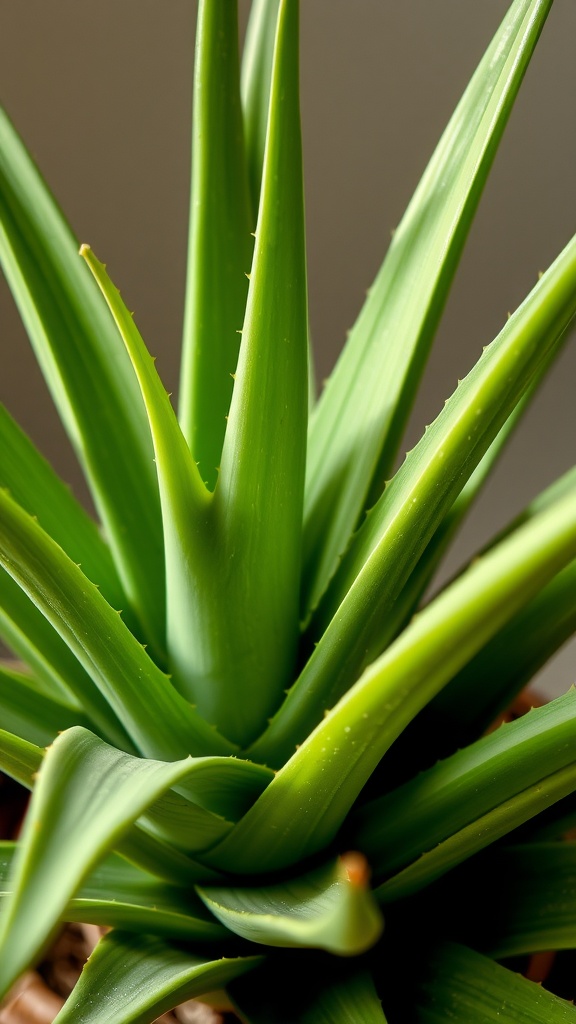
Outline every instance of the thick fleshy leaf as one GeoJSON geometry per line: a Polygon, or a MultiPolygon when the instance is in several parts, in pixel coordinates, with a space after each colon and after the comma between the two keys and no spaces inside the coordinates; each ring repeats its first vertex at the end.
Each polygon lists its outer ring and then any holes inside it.
{"type": "Polygon", "coordinates": [[[383,920],[368,888],[369,873],[366,861],[361,854],[351,853],[339,859],[336,863],[280,884],[255,888],[213,887],[197,888],[199,894],[215,917],[230,930],[250,941],[271,946],[319,948],[341,956],[357,955],[367,950],[376,942],[382,932],[383,920]]]}
{"type": "Polygon", "coordinates": [[[269,958],[253,976],[233,982],[229,989],[231,998],[249,1024],[351,1024],[387,1024],[371,975],[368,970],[353,963],[316,961],[311,958],[305,965],[300,960],[289,973],[285,959],[281,962],[269,958]]]}
{"type": "Polygon", "coordinates": [[[386,795],[368,803],[356,813],[350,827],[349,838],[367,854],[376,877],[380,878],[398,870],[495,808],[562,769],[576,766],[576,689],[486,736],[435,765],[386,795]]]}
{"type": "Polygon", "coordinates": [[[237,977],[261,963],[263,957],[255,956],[207,961],[170,945],[156,937],[115,931],[103,938],[94,951],[69,999],[56,1018],[54,1024],[104,1024],[147,1024],[179,1003],[221,988],[237,977]]]}
{"type": "MultiPolygon", "coordinates": [[[[43,687],[44,691],[55,698],[84,705],[84,711],[88,702],[83,695],[94,686],[78,660],[53,627],[4,568],[0,566],[0,638],[20,660],[30,668],[39,685],[43,687]],[[83,696],[79,703],[77,696],[78,692],[83,696]]],[[[109,715],[104,702],[99,702],[96,694],[95,701],[104,717],[109,715]]]]}
{"type": "Polygon", "coordinates": [[[334,707],[279,772],[265,792],[222,844],[210,851],[210,865],[234,864],[234,870],[244,872],[280,868],[320,849],[333,838],[378,762],[410,721],[472,655],[576,554],[576,491],[536,517],[475,564],[430,604],[334,707]]]}
{"type": "Polygon", "coordinates": [[[413,985],[407,990],[404,1000],[405,1011],[414,1024],[445,1024],[448,1020],[453,1024],[573,1024],[576,1020],[576,1007],[547,991],[539,985],[518,975],[487,958],[463,946],[446,942],[433,952],[424,966],[424,971],[415,976],[413,985]]]}
{"type": "MultiPolygon", "coordinates": [[[[64,920],[90,923],[128,930],[161,935],[177,939],[197,939],[202,940],[220,938],[226,935],[225,929],[216,922],[192,891],[169,885],[145,873],[113,853],[102,861],[86,880],[76,895],[68,904],[63,914],[64,920]]],[[[0,901],[11,893],[10,877],[13,860],[17,851],[16,843],[0,841],[0,901]]]]}
{"type": "MultiPolygon", "coordinates": [[[[151,827],[158,831],[158,821],[163,821],[166,830],[166,819],[170,817],[175,795],[169,792],[153,805],[137,825],[131,826],[120,841],[115,846],[128,860],[144,870],[172,883],[188,886],[194,882],[218,883],[221,879],[218,873],[195,861],[173,846],[147,830],[151,827]]],[[[0,730],[0,769],[28,789],[32,789],[45,752],[42,748],[4,730],[0,730]]],[[[222,819],[218,819],[221,833],[231,826],[222,819]]],[[[199,809],[187,804],[187,818],[195,817],[192,812],[199,809]]],[[[180,821],[177,835],[181,835],[186,826],[186,822],[180,821]]]]}
{"type": "Polygon", "coordinates": [[[320,719],[326,707],[330,707],[358,677],[362,668],[379,653],[380,626],[395,604],[432,535],[526,389],[530,388],[576,313],[576,236],[553,264],[460,385],[395,476],[357,534],[320,609],[316,629],[326,626],[309,660],[265,734],[251,750],[251,756],[265,760],[288,755],[294,744],[301,741],[320,719]]]}
{"type": "Polygon", "coordinates": [[[274,47],[280,0],[254,0],[251,6],[243,52],[241,86],[244,117],[244,129],[249,183],[254,219],[258,210],[267,131],[274,47]]]}
{"type": "Polygon", "coordinates": [[[213,787],[212,768],[218,771],[219,759],[201,758],[168,763],[132,757],[105,744],[84,729],[74,727],[60,736],[46,753],[34,790],[11,880],[13,894],[6,902],[0,925],[0,993],[4,994],[24,968],[39,955],[50,939],[69,902],[90,872],[136,820],[170,788],[184,781],[191,792],[197,789],[199,800],[213,787]]]}
{"type": "Polygon", "coordinates": [[[498,959],[551,950],[576,949],[576,843],[570,842],[534,842],[506,847],[500,846],[475,859],[458,873],[454,894],[454,909],[459,932],[464,938],[498,959]],[[498,907],[497,915],[493,911],[494,905],[498,907]]]}
{"type": "Polygon", "coordinates": [[[39,771],[45,751],[40,747],[33,743],[0,728],[0,770],[4,772],[27,788],[31,790],[35,775],[39,771]]]}
{"type": "Polygon", "coordinates": [[[164,570],[160,508],[149,428],[134,374],[101,296],[77,255],[77,243],[8,118],[0,110],[0,258],[46,380],[87,477],[114,554],[123,585],[151,644],[163,651],[164,607],[164,570]]]}
{"type": "Polygon", "coordinates": [[[83,570],[92,581],[97,584],[103,595],[114,608],[123,609],[125,614],[130,610],[108,547],[104,541],[95,522],[90,518],[32,443],[15,422],[4,407],[0,403],[0,446],[2,453],[0,468],[0,483],[27,512],[37,517],[43,528],[83,570]]]}
{"type": "Polygon", "coordinates": [[[244,146],[239,81],[237,3],[232,0],[202,0],[199,6],[196,49],[193,124],[192,176],[187,286],[179,409],[180,424],[203,478],[212,491],[216,483],[237,361],[248,286],[247,278],[252,256],[252,222],[244,146]]]}
{"type": "MultiPolygon", "coordinates": [[[[107,734],[111,735],[116,712],[139,750],[150,756],[170,760],[192,753],[198,756],[233,753],[234,747],[217,734],[178,693],[95,587],[44,531],[5,494],[0,491],[0,561],[58,631],[82,664],[111,709],[107,734]]],[[[96,715],[92,695],[87,692],[82,697],[92,717],[96,715]]]]}
{"type": "Polygon", "coordinates": [[[317,605],[361,516],[379,494],[389,474],[465,238],[509,114],[552,0],[515,0],[456,110],[393,239],[392,245],[311,422],[306,487],[303,611],[305,615],[317,605]]]}
{"type": "Polygon", "coordinates": [[[38,688],[32,678],[10,669],[4,668],[0,663],[0,720],[4,729],[40,746],[45,746],[53,741],[58,732],[75,725],[89,727],[90,723],[83,713],[71,706],[49,697],[38,688]]]}
{"type": "Polygon", "coordinates": [[[217,649],[223,665],[220,685],[211,669],[206,675],[206,691],[197,704],[207,718],[238,743],[253,740],[282,699],[283,691],[293,676],[299,633],[298,601],[308,396],[307,373],[308,356],[306,270],[298,71],[298,0],[281,0],[272,80],[270,114],[255,248],[237,372],[222,456],[221,473],[214,497],[214,513],[221,530],[218,600],[225,594],[230,610],[217,649]]]}

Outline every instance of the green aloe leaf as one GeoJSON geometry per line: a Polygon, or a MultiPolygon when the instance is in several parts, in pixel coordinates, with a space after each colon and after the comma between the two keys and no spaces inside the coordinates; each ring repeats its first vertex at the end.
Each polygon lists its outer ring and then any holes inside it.
{"type": "Polygon", "coordinates": [[[358,955],[373,946],[383,930],[383,920],[368,888],[369,873],[364,858],[359,854],[352,853],[325,867],[279,884],[255,888],[217,887],[196,888],[199,894],[214,916],[233,932],[250,941],[271,946],[319,948],[341,956],[358,955]]]}
{"type": "Polygon", "coordinates": [[[150,935],[137,935],[115,931],[103,938],[91,956],[74,990],[53,1024],[76,1024],[79,1020],[87,1024],[143,1024],[147,1024],[179,1003],[221,988],[240,975],[251,970],[262,961],[262,957],[254,956],[206,961],[150,935]]]}
{"type": "Polygon", "coordinates": [[[171,844],[161,839],[147,831],[146,823],[149,819],[149,812],[145,819],[141,818],[138,825],[132,826],[121,840],[115,844],[115,850],[128,861],[143,871],[163,880],[171,885],[178,885],[187,889],[195,882],[217,884],[222,881],[222,875],[183,853],[171,844]]]}
{"type": "Polygon", "coordinates": [[[482,945],[492,956],[500,958],[528,954],[545,950],[576,949],[576,846],[574,842],[555,843],[549,842],[499,848],[491,852],[482,860],[484,876],[491,879],[490,899],[498,901],[498,915],[489,913],[487,894],[473,870],[466,876],[471,884],[470,924],[482,935],[482,945]],[[484,896],[484,903],[479,899],[482,892],[484,896]]]}
{"type": "Polygon", "coordinates": [[[75,725],[89,727],[90,723],[84,714],[76,708],[48,696],[40,690],[31,677],[4,667],[0,663],[0,719],[5,730],[14,733],[35,744],[44,746],[52,742],[58,732],[75,725]]]}
{"type": "MultiPolygon", "coordinates": [[[[66,921],[85,922],[133,931],[169,936],[174,939],[190,939],[207,940],[224,937],[225,931],[208,913],[202,903],[193,892],[164,883],[144,873],[117,855],[112,854],[99,864],[86,880],[64,911],[66,921]]],[[[16,843],[0,842],[0,901],[11,893],[10,874],[16,851],[16,843]]]]}
{"type": "Polygon", "coordinates": [[[187,759],[170,763],[135,758],[107,745],[84,729],[74,728],[62,734],[46,752],[34,791],[11,881],[13,895],[7,900],[0,925],[0,993],[4,994],[18,976],[46,947],[70,899],[75,895],[89,873],[138,818],[173,786],[183,782],[201,800],[214,786],[213,765],[218,776],[218,758],[187,759]]]}
{"type": "Polygon", "coordinates": [[[254,739],[281,700],[284,689],[293,676],[299,633],[298,599],[308,396],[307,372],[308,356],[306,269],[298,72],[298,0],[281,0],[271,91],[270,113],[255,248],[237,372],[222,457],[221,472],[215,495],[215,515],[222,528],[221,574],[234,615],[228,615],[221,648],[228,661],[227,683],[219,688],[212,686],[198,706],[225,734],[244,744],[254,739]]]}
{"type": "Polygon", "coordinates": [[[45,692],[57,699],[78,703],[76,693],[83,693],[92,685],[90,679],[78,660],[56,631],[5,569],[0,566],[0,638],[20,660],[28,666],[45,692]]]}
{"type": "MultiPolygon", "coordinates": [[[[170,760],[192,753],[198,756],[215,753],[226,754],[233,752],[234,747],[217,734],[178,693],[95,587],[43,530],[6,495],[0,491],[0,561],[22,587],[58,631],[90,675],[96,696],[103,694],[102,705],[111,707],[105,725],[107,735],[112,737],[117,713],[139,750],[150,756],[170,760]]],[[[103,717],[100,705],[96,706],[93,692],[86,691],[80,695],[95,722],[97,713],[103,717]]],[[[127,742],[120,736],[119,746],[127,742]]]]}
{"type": "Polygon", "coordinates": [[[576,490],[523,526],[468,570],[424,610],[325,717],[275,777],[263,795],[220,845],[210,851],[210,863],[217,867],[231,864],[237,872],[272,869],[288,864],[325,846],[334,836],[375,767],[406,726],[466,661],[576,554],[576,490]]]}
{"type": "Polygon", "coordinates": [[[88,480],[125,589],[151,643],[161,653],[164,647],[164,570],[160,508],[149,427],[130,363],[117,337],[115,327],[94,284],[77,256],[77,243],[8,118],[0,110],[0,260],[56,404],[88,480]]]}
{"type": "Polygon", "coordinates": [[[99,587],[103,595],[113,607],[129,613],[130,609],[109,550],[97,527],[33,444],[0,403],[0,446],[2,453],[0,468],[0,483],[26,511],[37,517],[44,530],[50,535],[99,587]]]}
{"type": "Polygon", "coordinates": [[[377,878],[396,871],[510,798],[560,770],[576,764],[576,691],[572,690],[563,696],[486,736],[435,765],[386,795],[368,803],[357,813],[351,826],[350,839],[365,851],[377,878]]]}
{"type": "Polygon", "coordinates": [[[404,1007],[414,1024],[444,1024],[448,1020],[453,1024],[572,1024],[576,1019],[576,1008],[538,985],[518,975],[476,952],[451,942],[442,945],[429,956],[422,975],[418,976],[415,987],[405,992],[404,1007]]]}
{"type": "Polygon", "coordinates": [[[519,400],[540,373],[576,313],[576,236],[552,265],[444,406],[440,414],[408,456],[357,534],[320,609],[316,630],[326,627],[305,668],[261,740],[251,748],[251,756],[264,760],[287,754],[320,719],[325,709],[333,704],[358,677],[363,667],[379,653],[379,631],[439,524],[519,400]]]}
{"type": "Polygon", "coordinates": [[[362,514],[378,495],[389,474],[458,260],[486,178],[515,98],[551,4],[551,0],[515,0],[470,83],[447,128],[397,231],[387,256],[311,421],[306,485],[303,611],[305,615],[317,605],[362,514]]]}
{"type": "Polygon", "coordinates": [[[254,0],[251,6],[243,51],[241,85],[244,119],[244,128],[249,185],[254,215],[258,211],[267,131],[274,47],[280,0],[254,0]]]}
{"type": "Polygon", "coordinates": [[[385,882],[375,890],[377,898],[384,904],[403,899],[427,886],[482,849],[506,835],[558,801],[573,793],[576,789],[576,765],[572,764],[539,780],[498,805],[449,837],[432,850],[425,853],[417,860],[385,882]]]}
{"type": "Polygon", "coordinates": [[[239,78],[237,3],[232,0],[202,0],[199,6],[195,66],[191,204],[186,301],[179,410],[182,429],[207,486],[213,490],[216,483],[237,361],[248,286],[247,278],[252,256],[252,223],[244,147],[239,78]]]}
{"type": "Polygon", "coordinates": [[[285,960],[281,963],[270,958],[257,971],[253,976],[233,982],[228,990],[231,998],[249,1024],[336,1024],[387,1024],[373,980],[367,969],[339,961],[336,971],[324,963],[311,960],[307,965],[294,963],[289,985],[286,984],[287,968],[285,960]]]}
{"type": "Polygon", "coordinates": [[[45,751],[35,744],[0,728],[0,770],[4,772],[27,788],[31,790],[35,775],[39,771],[45,751]]]}

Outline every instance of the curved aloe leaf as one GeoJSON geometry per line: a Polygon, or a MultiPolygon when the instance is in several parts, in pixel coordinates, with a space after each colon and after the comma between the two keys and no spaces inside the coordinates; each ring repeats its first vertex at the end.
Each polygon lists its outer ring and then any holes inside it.
{"type": "Polygon", "coordinates": [[[440,762],[388,794],[366,804],[351,823],[350,839],[365,852],[376,875],[382,877],[407,864],[516,794],[534,785],[553,773],[576,763],[576,690],[565,695],[505,726],[440,762]]]}
{"type": "Polygon", "coordinates": [[[73,728],[62,734],[48,750],[41,767],[26,820],[11,882],[14,894],[6,902],[0,925],[0,993],[4,994],[24,968],[39,955],[50,939],[69,901],[104,854],[110,850],[134,822],[172,786],[185,782],[190,791],[198,790],[199,799],[212,783],[212,766],[218,767],[218,759],[187,759],[171,763],[134,758],[109,746],[81,728],[73,728]]]}
{"type": "Polygon", "coordinates": [[[286,755],[320,719],[325,708],[331,706],[357,678],[364,665],[379,653],[378,641],[382,622],[392,610],[410,575],[439,524],[526,389],[532,385],[576,313],[576,236],[567,246],[446,403],[443,410],[408,456],[357,534],[320,609],[316,629],[327,626],[302,673],[262,739],[251,748],[251,756],[264,760],[286,755]]]}
{"type": "Polygon", "coordinates": [[[331,841],[376,765],[410,721],[472,655],[576,554],[576,490],[557,502],[519,530],[482,559],[430,604],[332,709],[281,770],[257,802],[220,845],[210,851],[209,862],[217,867],[231,864],[237,872],[274,869],[317,851],[331,841]]]}
{"type": "Polygon", "coordinates": [[[77,257],[77,243],[5,113],[0,110],[0,258],[46,380],[88,480],[111,545],[124,588],[150,642],[161,652],[164,647],[164,570],[160,508],[149,429],[134,375],[108,312],[93,282],[77,257]]]}
{"type": "Polygon", "coordinates": [[[252,255],[252,223],[244,147],[239,85],[237,3],[230,0],[204,0],[199,5],[195,66],[191,203],[187,285],[179,410],[182,430],[207,485],[212,491],[216,483],[237,361],[247,293],[247,277],[252,255]]]}
{"type": "Polygon", "coordinates": [[[576,764],[571,764],[529,786],[509,799],[504,801],[442,842],[432,850],[425,853],[417,860],[378,887],[374,892],[381,903],[386,904],[406,897],[422,889],[482,849],[501,838],[576,790],[576,764]]]}
{"type": "Polygon", "coordinates": [[[349,854],[328,866],[280,884],[255,888],[214,887],[196,888],[199,894],[214,916],[230,930],[250,941],[271,946],[320,948],[342,956],[357,955],[372,947],[383,930],[383,920],[368,888],[369,875],[366,862],[360,854],[349,854]]]}
{"type": "Polygon", "coordinates": [[[50,466],[0,403],[0,444],[2,459],[0,466],[0,486],[6,488],[19,505],[38,519],[42,527],[66,552],[75,562],[80,564],[85,574],[98,585],[103,595],[113,607],[129,613],[130,609],[109,550],[97,527],[50,466]]]}
{"type": "MultiPolygon", "coordinates": [[[[56,631],[5,569],[0,566],[0,637],[16,656],[30,668],[39,684],[47,694],[80,706],[76,693],[84,694],[93,684],[78,660],[56,631]]],[[[103,715],[107,716],[107,708],[102,708],[103,715]]]]}
{"type": "Polygon", "coordinates": [[[576,1007],[541,987],[474,951],[452,943],[441,944],[428,958],[423,972],[416,980],[416,984],[405,993],[404,1006],[414,1024],[444,1024],[448,1020],[453,1024],[573,1024],[576,1020],[576,1007]]]}
{"type": "MultiPolygon", "coordinates": [[[[164,883],[144,873],[117,855],[112,854],[99,864],[86,880],[64,911],[65,920],[91,923],[143,933],[166,935],[174,939],[193,939],[204,940],[224,937],[227,932],[208,913],[200,900],[190,891],[164,883]]],[[[13,861],[17,851],[15,843],[0,842],[0,901],[12,892],[9,880],[13,861]]]]}
{"type": "MultiPolygon", "coordinates": [[[[528,954],[544,950],[574,949],[576,945],[576,844],[572,842],[560,843],[533,843],[494,850],[483,860],[486,877],[491,877],[491,896],[498,901],[499,911],[497,915],[487,913],[487,895],[484,890],[484,906],[480,904],[478,897],[484,886],[476,884],[470,909],[470,918],[475,930],[481,930],[483,947],[493,956],[499,958],[528,954]]],[[[475,886],[473,871],[469,876],[475,886]]]]}
{"type": "MultiPolygon", "coordinates": [[[[111,725],[106,729],[109,736],[116,711],[137,747],[148,756],[169,760],[192,754],[233,753],[234,747],[217,734],[178,693],[95,587],[43,530],[6,495],[0,492],[0,561],[33,600],[70,647],[110,706],[111,725]]],[[[84,699],[92,717],[96,719],[87,694],[84,699]]]]}
{"type": "Polygon", "coordinates": [[[228,991],[234,1005],[238,1007],[249,1024],[299,1024],[387,1024],[370,972],[364,968],[339,961],[337,971],[320,962],[302,963],[290,974],[290,985],[286,984],[287,971],[285,963],[280,964],[269,958],[253,976],[233,982],[228,991]]]}
{"type": "Polygon", "coordinates": [[[89,960],[73,992],[53,1024],[76,1024],[80,1020],[85,1024],[130,1024],[147,1024],[179,1003],[221,988],[237,977],[261,963],[262,957],[254,956],[206,961],[168,944],[156,937],[114,931],[100,942],[89,960]]]}
{"type": "Polygon", "coordinates": [[[551,0],[515,0],[470,83],[447,128],[394,238],[392,245],[311,422],[306,484],[303,611],[305,615],[317,605],[362,514],[379,494],[392,465],[464,241],[508,117],[538,37],[551,6],[551,0]]]}
{"type": "Polygon", "coordinates": [[[6,668],[0,664],[0,719],[5,730],[14,733],[31,742],[43,746],[52,742],[58,732],[75,725],[89,727],[90,722],[81,711],[48,696],[41,691],[30,677],[6,668]]]}
{"type": "Polygon", "coordinates": [[[225,660],[222,686],[211,685],[197,706],[226,734],[244,744],[253,740],[282,699],[283,690],[292,677],[299,637],[298,601],[308,396],[307,374],[308,354],[306,268],[298,73],[298,0],[281,0],[272,80],[270,113],[258,223],[239,360],[222,457],[220,477],[214,497],[214,511],[222,536],[219,601],[224,590],[234,614],[228,616],[219,647],[225,660]]]}
{"type": "Polygon", "coordinates": [[[280,0],[254,0],[251,6],[243,51],[241,83],[248,176],[254,216],[258,210],[267,130],[274,47],[280,0]]]}

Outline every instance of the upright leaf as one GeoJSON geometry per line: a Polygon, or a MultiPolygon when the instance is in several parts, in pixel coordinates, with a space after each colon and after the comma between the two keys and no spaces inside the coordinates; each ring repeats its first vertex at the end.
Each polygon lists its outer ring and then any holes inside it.
{"type": "Polygon", "coordinates": [[[358,677],[363,667],[380,653],[381,626],[399,598],[403,588],[439,524],[519,400],[532,385],[576,313],[576,236],[566,247],[446,403],[442,411],[411,452],[356,535],[322,603],[311,629],[319,641],[301,674],[266,733],[251,751],[257,759],[277,756],[301,740],[320,719],[325,708],[331,706],[358,677]]]}
{"type": "Polygon", "coordinates": [[[244,150],[239,81],[237,0],[202,0],[199,6],[195,66],[191,206],[182,372],[180,392],[180,423],[203,479],[212,491],[216,483],[237,361],[247,293],[247,275],[251,260],[253,230],[244,150]]]}
{"type": "Polygon", "coordinates": [[[274,47],[280,0],[254,0],[251,6],[243,53],[241,86],[244,116],[246,155],[252,207],[255,216],[258,210],[267,130],[274,47]]]}
{"type": "Polygon", "coordinates": [[[303,613],[306,617],[319,601],[364,510],[375,500],[390,472],[434,334],[468,230],[504,128],[525,71],[551,5],[551,0],[515,0],[471,81],[444,134],[395,236],[385,261],[311,421],[306,484],[303,613]]]}
{"type": "Polygon", "coordinates": [[[203,713],[228,736],[244,744],[255,737],[279,702],[293,671],[299,634],[298,599],[307,412],[307,311],[303,196],[298,73],[298,0],[283,0],[280,7],[271,93],[270,115],[254,256],[237,373],[224,446],[221,473],[215,496],[215,514],[222,536],[220,581],[230,612],[221,641],[222,685],[214,685],[209,673],[207,691],[197,703],[203,713]]]}
{"type": "Polygon", "coordinates": [[[124,588],[148,638],[160,652],[164,647],[164,572],[160,508],[149,428],[134,374],[103,301],[77,255],[77,243],[7,116],[0,110],[0,259],[50,390],[86,475],[111,545],[124,588]]]}

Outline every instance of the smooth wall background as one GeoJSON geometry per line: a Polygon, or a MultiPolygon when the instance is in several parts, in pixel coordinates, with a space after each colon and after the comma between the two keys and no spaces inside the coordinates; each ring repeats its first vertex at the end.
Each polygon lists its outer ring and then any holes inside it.
{"type": "MultiPolygon", "coordinates": [[[[89,242],[108,268],[135,315],[169,390],[177,389],[187,227],[192,58],[197,3],[186,0],[3,0],[0,22],[0,96],[34,154],[81,241],[89,242]]],[[[389,238],[464,87],[509,4],[506,0],[402,0],[302,0],[302,96],[307,206],[311,321],[320,380],[328,374],[388,245],[389,238]]],[[[575,230],[576,138],[576,4],[571,0],[556,0],[517,102],[476,219],[438,337],[405,445],[410,447],[518,303],[575,230]]],[[[542,391],[466,527],[447,568],[448,573],[542,488],[574,462],[576,351],[573,341],[542,391]]],[[[0,289],[1,398],[84,501],[87,495],[5,286],[0,289]]],[[[546,684],[560,691],[576,680],[574,645],[556,660],[546,684]]],[[[241,2],[243,25],[250,4],[241,2]]]]}

